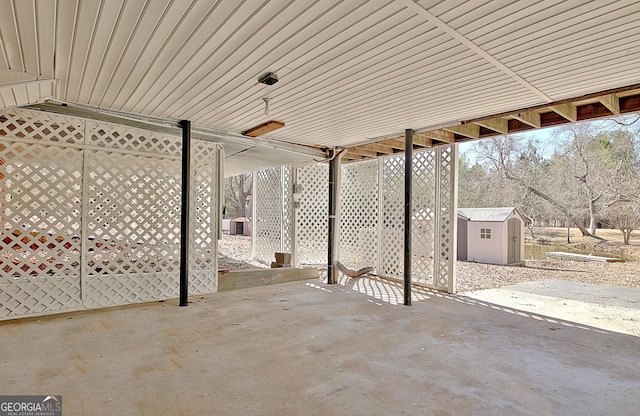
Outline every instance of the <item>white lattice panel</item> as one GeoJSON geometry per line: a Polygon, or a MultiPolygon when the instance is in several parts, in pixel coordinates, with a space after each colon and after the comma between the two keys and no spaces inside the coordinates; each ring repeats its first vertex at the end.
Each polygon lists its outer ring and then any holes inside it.
{"type": "MultiPolygon", "coordinates": [[[[0,112],[0,223],[1,227],[0,276],[0,319],[51,313],[59,311],[124,304],[177,297],[179,280],[180,213],[181,138],[116,125],[20,109],[11,109],[0,112]],[[106,148],[97,152],[94,146],[106,148]]],[[[214,292],[217,287],[218,146],[214,144],[194,140],[191,151],[192,169],[190,220],[190,294],[214,292]]]]}
{"type": "Polygon", "coordinates": [[[436,150],[428,150],[422,152],[414,153],[413,161],[412,192],[412,210],[413,214],[412,223],[412,280],[423,283],[433,285],[434,253],[434,234],[436,211],[436,200],[435,196],[436,180],[436,150]]]}
{"type": "Polygon", "coordinates": [[[378,160],[363,162],[342,165],[341,174],[340,199],[340,241],[339,260],[344,264],[353,269],[377,266],[378,240],[378,160]]]}
{"type": "Polygon", "coordinates": [[[218,149],[217,144],[194,139],[191,144],[190,226],[189,233],[190,240],[189,255],[189,294],[211,293],[216,291],[218,286],[217,273],[217,246],[218,190],[218,149]]]}
{"type": "Polygon", "coordinates": [[[282,222],[284,207],[283,200],[281,168],[272,168],[254,173],[256,195],[255,196],[256,203],[254,215],[254,222],[255,260],[267,265],[275,260],[274,253],[282,250],[282,222]]]}
{"type": "Polygon", "coordinates": [[[295,217],[296,241],[295,245],[296,251],[296,260],[299,265],[308,264],[326,264],[327,260],[328,234],[328,164],[316,164],[297,168],[297,185],[302,189],[298,196],[299,207],[295,217]]]}
{"type": "Polygon", "coordinates": [[[292,249],[293,229],[293,189],[293,174],[291,166],[284,166],[282,169],[282,179],[283,201],[282,228],[282,245],[281,250],[282,252],[291,253],[292,249]]]}
{"type": "Polygon", "coordinates": [[[5,317],[33,313],[41,313],[48,302],[55,311],[77,308],[80,301],[80,218],[82,155],[81,150],[0,140],[0,222],[1,226],[0,275],[0,316],[5,317]]]}
{"type": "Polygon", "coordinates": [[[404,156],[394,156],[383,159],[382,213],[380,222],[381,232],[380,262],[381,266],[380,274],[388,276],[402,278],[404,270],[404,156]]]}
{"type": "Polygon", "coordinates": [[[20,109],[5,109],[0,115],[0,137],[25,139],[64,144],[82,144],[84,141],[84,120],[80,119],[47,113],[20,109]]]}
{"type": "Polygon", "coordinates": [[[177,274],[157,273],[120,275],[111,273],[99,276],[89,276],[84,286],[85,294],[84,306],[92,308],[123,305],[178,297],[179,278],[177,274]]]}
{"type": "Polygon", "coordinates": [[[87,144],[107,148],[177,156],[181,156],[181,138],[176,136],[162,134],[109,123],[87,120],[87,144]]]}
{"type": "Polygon", "coordinates": [[[68,311],[79,309],[81,305],[80,294],[80,276],[72,276],[20,279],[13,281],[3,277],[0,283],[0,319],[8,319],[25,316],[68,311]]]}
{"type": "Polygon", "coordinates": [[[87,151],[88,176],[87,193],[86,232],[87,256],[84,304],[88,307],[107,306],[174,297],[178,295],[180,219],[180,161],[102,151],[87,151]]]}
{"type": "Polygon", "coordinates": [[[434,286],[453,291],[454,287],[452,280],[455,275],[454,235],[453,228],[456,221],[456,207],[457,201],[455,197],[456,174],[457,168],[456,160],[457,156],[454,146],[438,147],[438,175],[437,182],[439,185],[439,203],[438,210],[440,214],[436,236],[437,256],[435,266],[435,277],[434,286]]]}

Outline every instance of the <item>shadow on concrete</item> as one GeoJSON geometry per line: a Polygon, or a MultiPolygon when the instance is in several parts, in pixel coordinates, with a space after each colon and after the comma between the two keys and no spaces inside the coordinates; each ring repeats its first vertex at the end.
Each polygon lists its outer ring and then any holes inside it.
{"type": "MultiPolygon", "coordinates": [[[[335,285],[326,285],[326,281],[321,285],[314,283],[307,283],[308,286],[327,291],[339,290],[347,293],[356,292],[368,296],[368,301],[380,306],[384,303],[392,305],[403,305],[404,299],[402,283],[392,280],[373,275],[367,275],[360,278],[355,279],[342,276],[339,283],[335,285]]],[[[434,289],[414,285],[412,289],[412,303],[419,302],[435,298],[440,298],[477,307],[485,308],[552,324],[584,330],[605,333],[610,332],[598,327],[581,324],[573,321],[561,319],[511,307],[503,304],[489,302],[469,296],[445,293],[434,289]]],[[[574,286],[579,285],[583,287],[587,284],[578,284],[574,282],[564,282],[563,291],[557,291],[565,296],[572,296],[566,290],[566,286],[574,286]]],[[[629,290],[624,288],[618,288],[622,290],[629,290]]],[[[560,328],[551,328],[555,330],[560,328]]]]}

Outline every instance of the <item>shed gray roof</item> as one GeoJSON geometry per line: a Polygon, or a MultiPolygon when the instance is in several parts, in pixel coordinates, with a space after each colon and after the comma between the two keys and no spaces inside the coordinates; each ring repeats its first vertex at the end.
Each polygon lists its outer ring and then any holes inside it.
{"type": "Polygon", "coordinates": [[[514,207],[493,207],[489,208],[459,208],[457,211],[470,219],[470,221],[486,221],[501,222],[506,220],[516,208],[514,207]]]}
{"type": "Polygon", "coordinates": [[[458,209],[457,214],[458,217],[466,220],[470,220],[470,218],[461,212],[460,209],[458,209]]]}

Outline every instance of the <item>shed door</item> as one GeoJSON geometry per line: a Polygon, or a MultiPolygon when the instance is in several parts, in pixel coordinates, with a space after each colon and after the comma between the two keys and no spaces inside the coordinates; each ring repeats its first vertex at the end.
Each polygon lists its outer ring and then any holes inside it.
{"type": "Polygon", "coordinates": [[[468,246],[467,237],[467,221],[461,218],[458,218],[457,239],[457,260],[466,261],[467,259],[467,244],[468,246]]]}
{"type": "Polygon", "coordinates": [[[508,220],[508,234],[509,238],[508,247],[508,264],[515,263],[521,261],[521,249],[520,251],[521,244],[520,244],[522,236],[521,233],[522,228],[521,221],[516,218],[512,218],[508,220]]]}

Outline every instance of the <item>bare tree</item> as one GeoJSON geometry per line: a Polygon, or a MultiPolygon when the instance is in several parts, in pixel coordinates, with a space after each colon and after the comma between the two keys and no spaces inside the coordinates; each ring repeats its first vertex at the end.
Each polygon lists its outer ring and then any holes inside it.
{"type": "Polygon", "coordinates": [[[570,220],[584,235],[592,235],[568,208],[565,204],[553,197],[552,193],[547,190],[552,182],[548,176],[549,166],[539,152],[537,143],[533,140],[529,139],[524,147],[521,142],[516,141],[513,136],[507,135],[486,140],[478,143],[477,148],[482,158],[491,168],[519,186],[525,191],[542,199],[552,206],[566,218],[570,220]]]}
{"type": "Polygon", "coordinates": [[[581,123],[564,126],[559,133],[568,137],[565,147],[566,159],[570,172],[583,196],[583,200],[587,203],[589,219],[589,234],[595,235],[599,219],[598,210],[606,196],[608,187],[609,177],[606,167],[603,163],[603,156],[605,152],[603,147],[604,141],[602,135],[598,133],[597,127],[592,123],[581,123]]]}
{"type": "MultiPolygon", "coordinates": [[[[589,221],[589,233],[594,236],[600,222],[608,222],[604,211],[605,201],[617,200],[624,195],[631,195],[640,191],[636,180],[638,169],[638,154],[632,130],[627,128],[621,128],[617,122],[588,122],[565,126],[559,129],[554,138],[564,144],[552,159],[558,171],[552,176],[556,178],[557,188],[570,195],[567,203],[576,217],[584,216],[589,221]],[[632,189],[628,188],[633,183],[632,189]]],[[[564,199],[557,193],[559,200],[564,199]]]]}
{"type": "Polygon", "coordinates": [[[544,219],[572,223],[586,236],[594,236],[598,226],[606,225],[621,229],[627,240],[632,230],[635,205],[628,204],[618,210],[607,208],[606,201],[634,201],[635,196],[640,194],[640,116],[630,115],[618,119],[569,125],[559,128],[554,135],[555,151],[549,156],[535,139],[518,140],[513,136],[503,136],[479,142],[475,147],[475,152],[480,155],[479,162],[473,165],[461,160],[459,194],[461,206],[488,206],[515,205],[527,219],[531,232],[536,223],[544,219]]]}
{"type": "Polygon", "coordinates": [[[534,228],[545,215],[547,209],[541,201],[530,192],[524,191],[516,184],[494,169],[487,169],[477,162],[472,165],[463,153],[459,165],[459,197],[458,201],[460,207],[486,207],[515,206],[526,219],[526,226],[530,231],[532,238],[535,238],[534,228]]]}
{"type": "Polygon", "coordinates": [[[640,228],[640,146],[639,131],[625,129],[608,132],[607,138],[611,140],[606,141],[608,153],[604,163],[610,168],[610,179],[608,195],[613,201],[606,205],[605,211],[609,224],[622,232],[624,244],[628,246],[632,231],[640,228]]]}
{"type": "Polygon", "coordinates": [[[533,193],[527,190],[524,192],[520,192],[521,197],[519,201],[513,205],[517,207],[519,211],[526,220],[525,225],[529,231],[532,238],[536,239],[535,232],[535,227],[539,226],[540,223],[544,216],[546,210],[545,201],[539,198],[533,193]]]}
{"type": "Polygon", "coordinates": [[[247,217],[251,216],[251,212],[250,207],[252,195],[252,174],[245,174],[224,179],[225,180],[225,216],[234,218],[239,217],[247,217]]]}
{"type": "Polygon", "coordinates": [[[481,165],[475,162],[472,166],[462,155],[459,167],[459,199],[458,203],[460,207],[492,207],[505,205],[504,201],[509,193],[507,189],[511,184],[500,176],[486,169],[481,165]]]}
{"type": "Polygon", "coordinates": [[[623,242],[625,245],[629,245],[630,238],[633,231],[640,228],[640,199],[636,197],[637,198],[625,200],[621,199],[613,202],[607,206],[605,211],[612,226],[620,230],[623,235],[623,242]]]}

